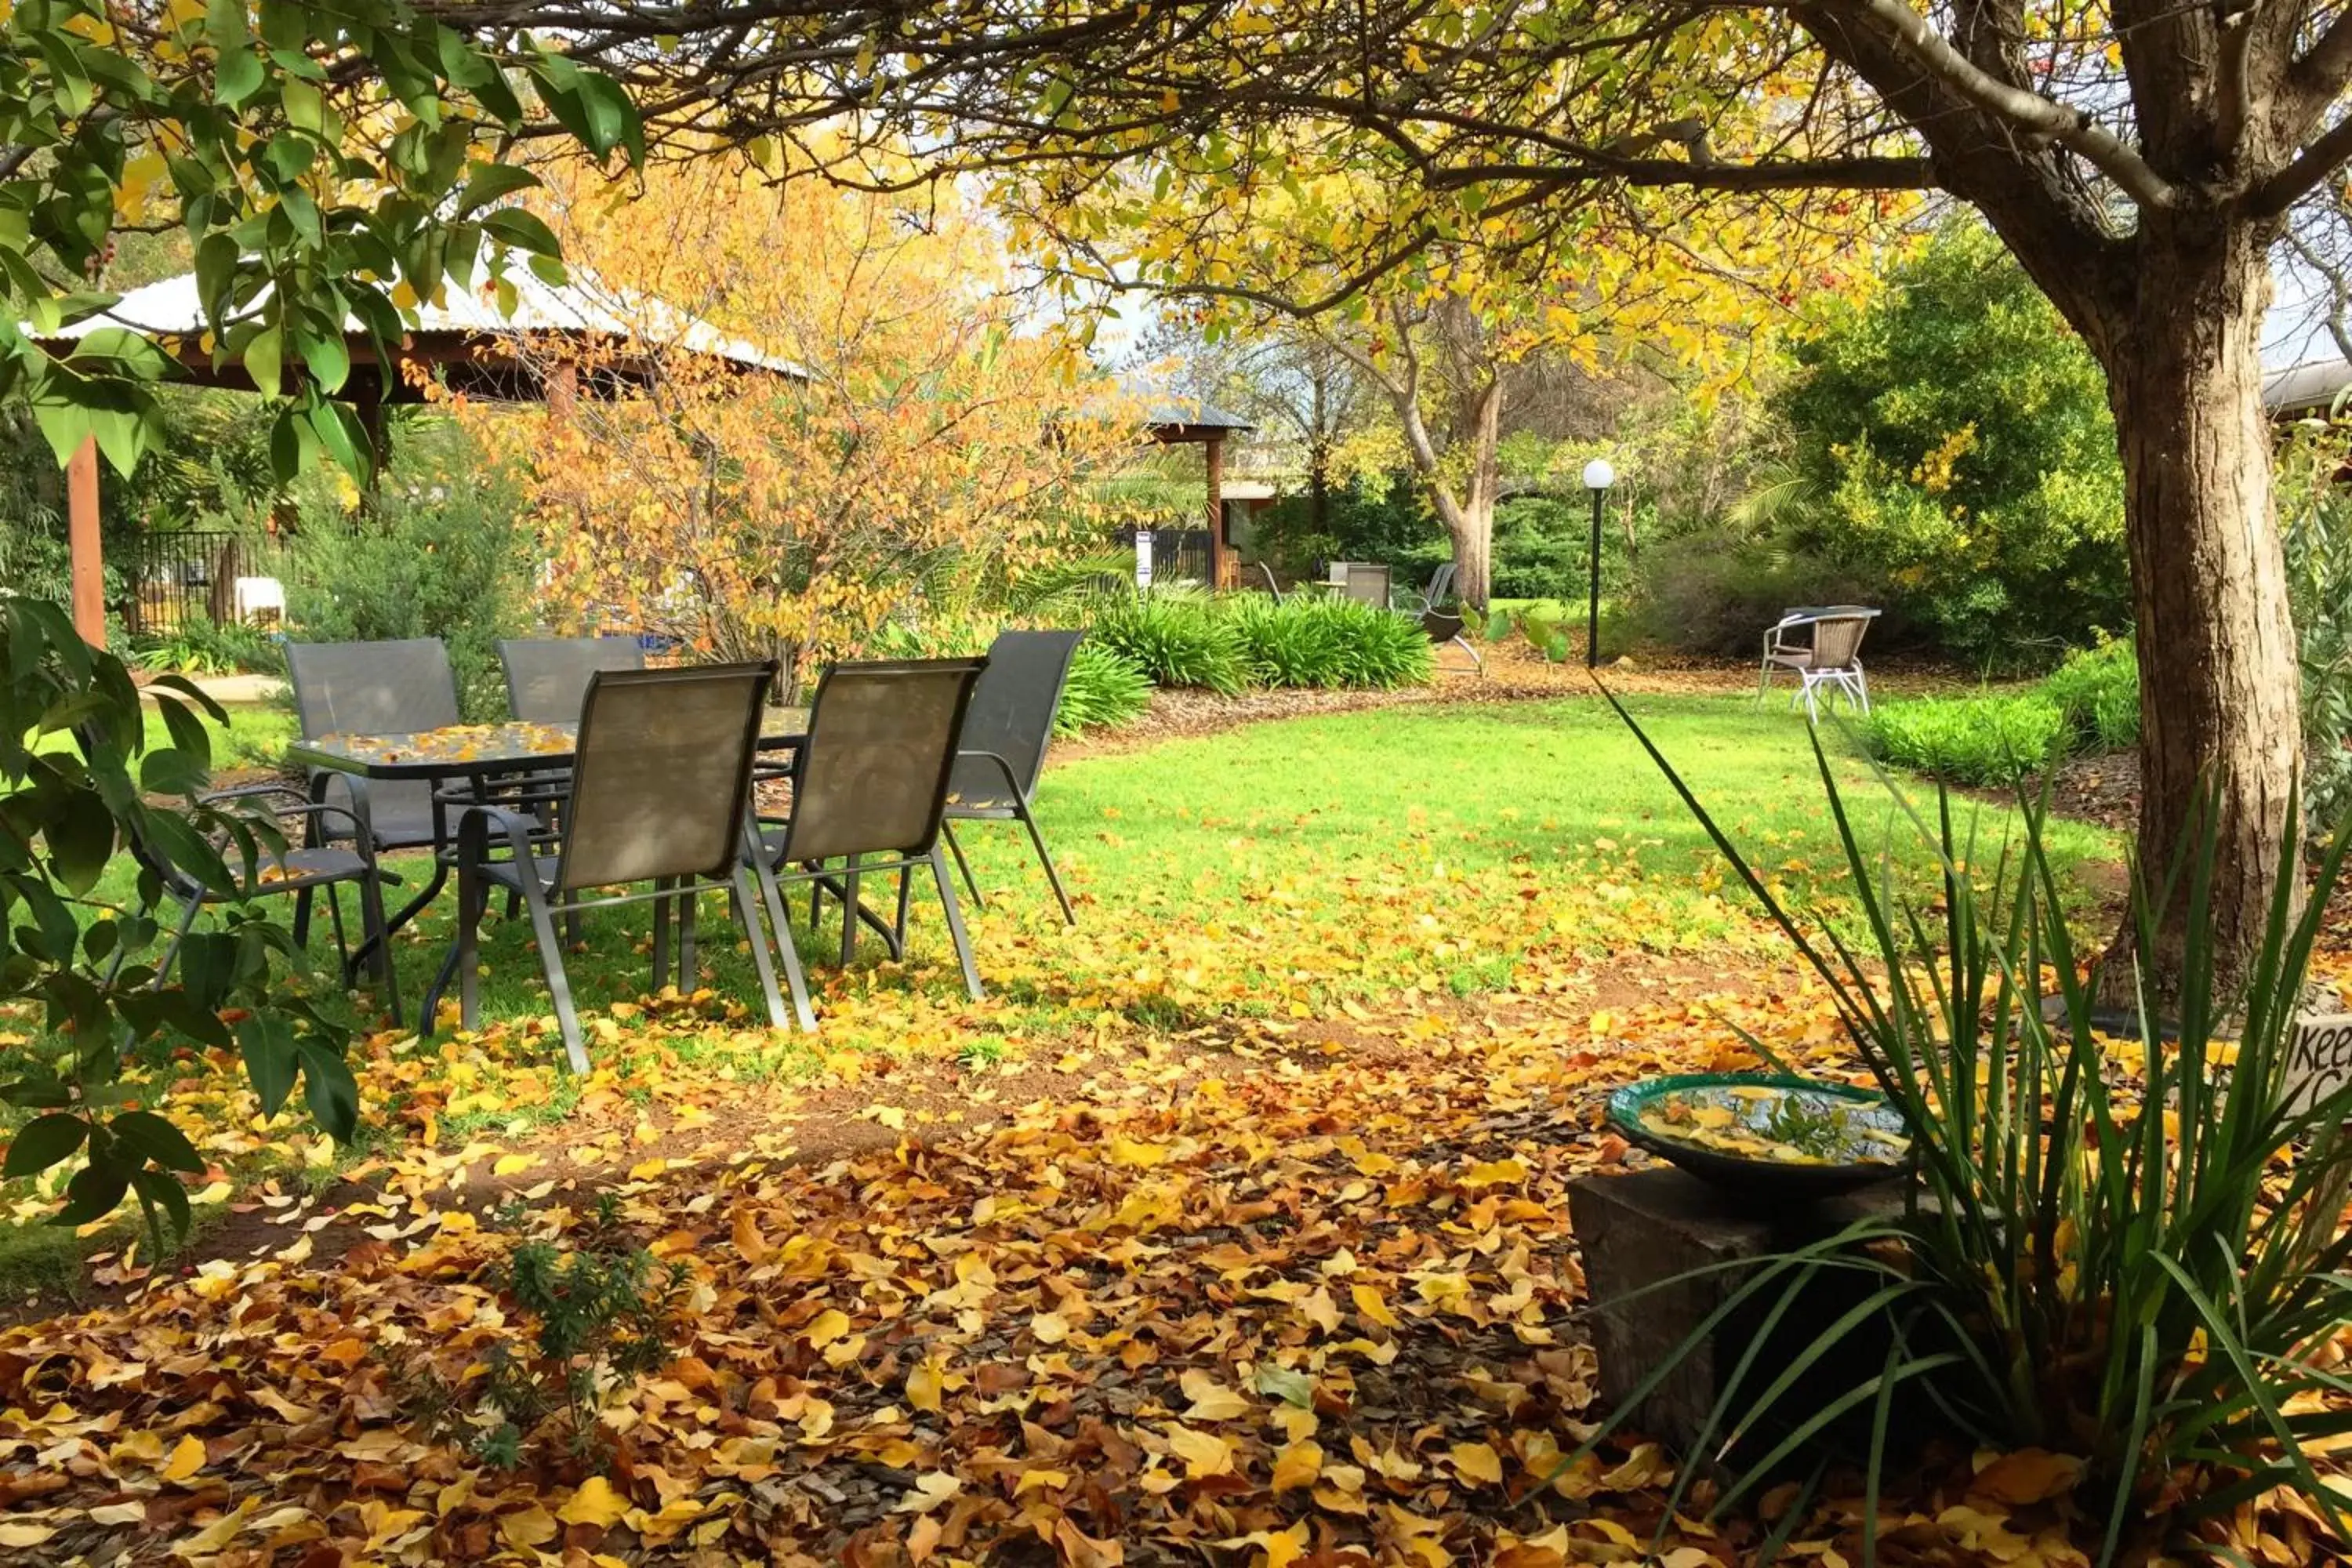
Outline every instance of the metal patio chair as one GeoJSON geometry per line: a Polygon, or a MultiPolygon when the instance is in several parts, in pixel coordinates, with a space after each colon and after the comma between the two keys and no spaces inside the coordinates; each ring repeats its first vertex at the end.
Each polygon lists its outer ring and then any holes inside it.
{"type": "MultiPolygon", "coordinates": [[[[586,637],[567,638],[500,639],[499,648],[511,717],[518,722],[551,725],[577,723],[590,683],[596,672],[644,669],[645,647],[635,637],[586,637]]],[[[535,814],[550,836],[561,829],[556,809],[564,776],[563,769],[550,769],[520,775],[517,789],[533,797],[535,814]]],[[[581,920],[567,897],[564,934],[571,942],[581,940],[581,920]]],[[[508,918],[519,912],[510,898],[508,918]]]]}
{"type": "Polygon", "coordinates": [[[974,685],[989,661],[982,658],[841,663],[824,674],[812,702],[807,729],[791,770],[791,815],[780,825],[763,826],[757,838],[761,889],[801,1026],[814,1028],[799,957],[790,931],[782,884],[808,881],[814,894],[832,890],[844,903],[840,962],[850,963],[863,910],[857,890],[861,876],[896,871],[898,879],[896,916],[889,929],[893,956],[902,956],[913,869],[929,867],[969,994],[977,1001],[983,994],[952,886],[942,841],[947,798],[974,685]]]}
{"type": "MultiPolygon", "coordinates": [[[[248,885],[247,898],[289,895],[306,900],[314,891],[324,889],[339,956],[339,977],[348,971],[350,953],[336,889],[348,882],[359,889],[363,939],[371,945],[386,1006],[395,1020],[401,1013],[383,894],[383,875],[378,866],[364,795],[348,805],[313,801],[292,784],[257,784],[209,793],[198,798],[208,806],[236,800],[267,801],[270,812],[282,819],[299,816],[310,824],[339,816],[348,826],[330,830],[332,838],[349,840],[350,847],[335,842],[290,846],[281,853],[258,844],[259,867],[247,860],[233,837],[216,834],[212,841],[232,874],[248,885]]],[[[164,900],[179,904],[171,935],[156,964],[153,985],[161,988],[205,907],[236,900],[166,858],[158,847],[135,833],[129,843],[136,864],[154,879],[157,900],[142,907],[142,913],[152,913],[164,900]]],[[[109,974],[119,969],[123,959],[119,952],[109,974]]]]}
{"type": "Polygon", "coordinates": [[[1775,673],[1789,670],[1800,677],[1801,687],[1791,694],[1790,707],[1801,700],[1811,719],[1818,720],[1820,689],[1830,687],[1832,700],[1841,692],[1860,713],[1869,713],[1867,682],[1858,652],[1871,622],[1882,613],[1878,608],[1858,605],[1807,606],[1790,610],[1765,634],[1758,698],[1760,703],[1775,673]]]}
{"type": "Polygon", "coordinates": [[[1432,607],[1420,616],[1421,626],[1434,647],[1441,648],[1450,644],[1461,647],[1471,658],[1477,674],[1482,679],[1486,672],[1483,656],[1467,636],[1467,624],[1461,614],[1432,607]]]}
{"type": "Polygon", "coordinates": [[[523,723],[566,724],[578,721],[590,680],[596,672],[634,670],[645,668],[645,650],[634,637],[586,637],[564,638],[502,639],[498,646],[505,678],[509,710],[514,720],[523,723]]]}
{"type": "Polygon", "coordinates": [[[1387,566],[1358,563],[1345,563],[1339,583],[1340,596],[1382,609],[1390,607],[1391,589],[1391,573],[1387,566]]]}
{"type": "Polygon", "coordinates": [[[1438,611],[1451,601],[1457,571],[1455,563],[1450,561],[1438,564],[1425,586],[1412,592],[1418,602],[1417,610],[1424,616],[1438,611]]]}
{"type": "MultiPolygon", "coordinates": [[[[406,734],[460,723],[456,680],[446,646],[437,637],[338,643],[287,643],[285,652],[301,737],[308,740],[332,734],[406,734]]],[[[437,847],[434,787],[429,783],[369,780],[325,770],[312,770],[308,798],[313,803],[338,805],[371,823],[373,854],[437,847]]],[[[308,889],[297,895],[292,935],[298,943],[307,941],[311,903],[308,889]]],[[[322,847],[339,837],[315,816],[306,832],[305,847],[322,847]]]]}
{"type": "Polygon", "coordinates": [[[474,1027],[478,1013],[478,927],[494,888],[519,894],[528,911],[571,1067],[584,1074],[589,1067],[552,916],[557,898],[586,908],[654,902],[654,988],[667,984],[670,905],[677,905],[680,988],[692,990],[697,973],[694,935],[696,900],[704,891],[725,888],[749,945],[773,1025],[786,1020],[757,905],[759,894],[743,863],[750,830],[750,786],[764,700],[777,667],[770,662],[592,674],[582,707],[573,764],[560,812],[566,829],[557,847],[537,837],[539,819],[527,812],[483,803],[466,806],[457,831],[460,1009],[464,1027],[474,1027]],[[651,882],[652,889],[580,899],[593,890],[651,882]]]}
{"type": "Polygon", "coordinates": [[[1018,821],[1025,829],[1067,923],[1076,924],[1074,910],[1030,807],[1051,738],[1055,715],[1082,631],[1005,631],[993,639],[964,718],[941,830],[947,845],[977,905],[985,905],[951,826],[958,821],[1018,821]]]}

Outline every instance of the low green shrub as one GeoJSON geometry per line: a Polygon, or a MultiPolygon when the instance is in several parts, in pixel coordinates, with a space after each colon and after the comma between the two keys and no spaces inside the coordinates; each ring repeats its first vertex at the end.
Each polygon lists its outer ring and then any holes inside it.
{"type": "Polygon", "coordinates": [[[2110,641],[2072,654],[2042,683],[2040,690],[2065,714],[2078,747],[2103,752],[2125,750],[2137,745],[2139,731],[2139,688],[2135,649],[2130,639],[2110,641]]]}
{"type": "Polygon", "coordinates": [[[1571,647],[1568,635],[1557,623],[1530,610],[1521,616],[1518,627],[1526,640],[1546,659],[1554,663],[1566,663],[1570,657],[1571,647]]]}
{"type": "Polygon", "coordinates": [[[1055,733],[1071,737],[1089,729],[1120,727],[1139,716],[1149,706],[1152,687],[1143,671],[1124,656],[1089,639],[1076,648],[1055,719],[1055,733]]]}
{"type": "Polygon", "coordinates": [[[446,641],[458,682],[461,711],[469,721],[492,721],[506,716],[506,701],[497,642],[530,631],[530,542],[520,524],[512,492],[485,472],[469,479],[383,490],[373,511],[356,530],[327,521],[305,529],[293,542],[288,575],[288,616],[291,637],[303,641],[341,641],[436,637],[446,641]]]}
{"type": "Polygon", "coordinates": [[[1238,694],[1249,682],[1251,671],[1243,639],[1233,620],[1205,597],[1149,594],[1107,606],[1095,619],[1090,641],[1128,659],[1156,685],[1175,688],[1201,688],[1224,695],[1238,694]]]}
{"type": "Polygon", "coordinates": [[[1240,637],[1249,675],[1255,683],[1270,687],[1387,689],[1427,679],[1434,668],[1429,639],[1416,619],[1344,599],[1297,596],[1279,602],[1255,594],[1223,600],[1223,611],[1240,637]]]}
{"type": "Polygon", "coordinates": [[[192,616],[175,630],[137,639],[131,661],[145,670],[198,675],[218,675],[240,672],[282,674],[285,661],[278,640],[258,628],[236,623],[217,624],[203,616],[192,616]]]}
{"type": "Polygon", "coordinates": [[[1966,786],[2010,784],[2039,772],[2061,748],[2070,728],[2066,712],[2045,694],[2032,692],[2016,695],[1917,700],[1880,704],[1862,725],[1866,746],[1880,760],[1966,786]]]}

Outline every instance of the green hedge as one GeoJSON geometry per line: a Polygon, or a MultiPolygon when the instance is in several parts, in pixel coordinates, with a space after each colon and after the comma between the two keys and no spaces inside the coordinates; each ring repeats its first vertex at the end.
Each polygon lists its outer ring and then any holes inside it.
{"type": "Polygon", "coordinates": [[[1863,728],[1871,753],[1889,763],[1960,784],[1997,785],[2012,784],[2040,772],[2063,748],[2071,730],[2066,711],[2045,694],[2036,691],[2015,695],[1919,700],[1885,703],[1874,709],[1863,728]]]}
{"type": "Polygon", "coordinates": [[[1137,666],[1123,656],[1089,639],[1078,645],[1055,718],[1055,733],[1067,738],[1090,728],[1115,728],[1131,721],[1149,707],[1152,683],[1137,666]]]}
{"type": "Polygon", "coordinates": [[[1275,688],[1389,689],[1426,680],[1433,671],[1433,654],[1427,636],[1416,619],[1348,600],[1294,596],[1278,604],[1269,597],[1247,595],[1219,602],[1217,612],[1227,617],[1240,638],[1246,672],[1254,684],[1275,688]]]}
{"type": "Polygon", "coordinates": [[[1389,689],[1428,680],[1435,671],[1434,653],[1417,618],[1345,600],[1300,595],[1279,602],[1255,593],[1219,595],[1149,594],[1110,605],[1097,614],[1092,640],[1127,658],[1157,686],[1202,689],[1231,696],[1249,687],[1349,689],[1389,689]]]}
{"type": "Polygon", "coordinates": [[[1111,605],[1098,614],[1091,629],[1091,641],[1126,658],[1159,687],[1206,689],[1223,695],[1235,695],[1250,684],[1253,672],[1245,644],[1233,618],[1219,612],[1213,601],[1203,597],[1148,595],[1111,605]]]}
{"type": "Polygon", "coordinates": [[[2064,712],[2079,747],[2103,752],[2126,750],[2137,745],[2139,734],[2139,687],[2134,644],[2128,639],[2113,641],[2073,654],[2042,683],[2041,690],[2064,712]]]}

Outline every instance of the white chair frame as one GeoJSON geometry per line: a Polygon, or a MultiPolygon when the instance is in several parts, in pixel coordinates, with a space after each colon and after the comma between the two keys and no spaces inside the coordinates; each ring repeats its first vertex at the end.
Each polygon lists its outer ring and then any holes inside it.
{"type": "Polygon", "coordinates": [[[1790,694],[1792,710],[1801,700],[1811,720],[1818,721],[1821,689],[1828,687],[1832,702],[1842,693],[1854,710],[1866,715],[1871,710],[1866,677],[1858,652],[1870,622],[1883,613],[1877,608],[1854,605],[1790,610],[1765,633],[1759,684],[1759,702],[1763,700],[1774,674],[1785,669],[1800,677],[1801,687],[1790,694]],[[1843,657],[1833,663],[1816,663],[1825,628],[1841,640],[1851,626],[1851,641],[1843,657]],[[1808,634],[1801,643],[1793,634],[1808,634]]]}

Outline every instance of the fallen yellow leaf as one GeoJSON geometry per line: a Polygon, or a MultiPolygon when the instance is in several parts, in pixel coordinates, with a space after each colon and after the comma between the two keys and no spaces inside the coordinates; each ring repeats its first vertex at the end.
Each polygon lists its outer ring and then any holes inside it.
{"type": "Polygon", "coordinates": [[[1495,1448],[1484,1442],[1454,1444],[1449,1451],[1455,1471],[1465,1479],[1486,1485],[1500,1486],[1503,1480],[1503,1468],[1500,1457],[1495,1448]]]}
{"type": "Polygon", "coordinates": [[[587,1524],[608,1529],[632,1507],[627,1499],[614,1491],[605,1478],[591,1475],[556,1512],[556,1518],[566,1525],[587,1524]]]}
{"type": "Polygon", "coordinates": [[[163,1479],[168,1482],[184,1481],[201,1469],[205,1462],[205,1447],[200,1439],[192,1435],[183,1436],[173,1448],[162,1472],[163,1479]]]}

